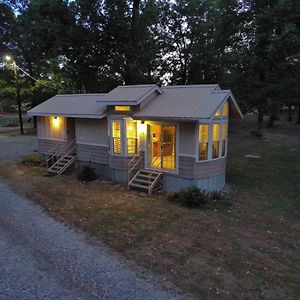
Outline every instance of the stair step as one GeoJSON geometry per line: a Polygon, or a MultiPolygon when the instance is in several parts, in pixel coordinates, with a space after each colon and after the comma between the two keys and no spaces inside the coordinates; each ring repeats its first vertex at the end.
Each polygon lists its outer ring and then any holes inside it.
{"type": "Polygon", "coordinates": [[[58,171],[52,169],[48,169],[49,174],[50,173],[53,173],[58,174],[58,171]]]}
{"type": "Polygon", "coordinates": [[[138,184],[134,183],[130,183],[129,185],[130,187],[134,187],[141,188],[141,189],[148,190],[148,186],[138,184]]]}
{"type": "Polygon", "coordinates": [[[144,184],[143,183],[147,185],[149,184],[149,185],[154,181],[150,181],[137,178],[134,178],[133,181],[133,183],[137,182],[139,184],[140,183],[144,184]]]}
{"type": "Polygon", "coordinates": [[[145,169],[143,169],[138,172],[140,173],[149,174],[156,175],[162,174],[161,172],[145,169]]]}
{"type": "Polygon", "coordinates": [[[138,173],[137,176],[138,177],[146,178],[149,179],[147,178],[154,179],[158,176],[152,176],[144,174],[142,174],[138,173]]]}
{"type": "Polygon", "coordinates": [[[147,177],[147,179],[139,178],[139,176],[137,176],[133,179],[140,182],[143,182],[148,184],[149,182],[150,184],[156,179],[154,178],[150,178],[150,181],[147,177]]]}

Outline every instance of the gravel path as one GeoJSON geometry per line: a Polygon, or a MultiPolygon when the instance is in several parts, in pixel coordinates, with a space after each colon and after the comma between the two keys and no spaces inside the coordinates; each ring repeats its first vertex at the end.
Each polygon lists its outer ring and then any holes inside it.
{"type": "Polygon", "coordinates": [[[180,297],[174,292],[164,291],[153,278],[143,278],[116,257],[110,253],[106,247],[89,243],[83,235],[77,233],[51,218],[36,205],[12,191],[7,185],[0,180],[0,299],[119,299],[175,299],[180,297]]]}
{"type": "Polygon", "coordinates": [[[0,164],[5,158],[5,160],[10,159],[14,159],[18,158],[22,156],[29,155],[33,153],[33,151],[37,149],[37,140],[36,136],[31,136],[27,135],[21,136],[20,135],[14,136],[10,136],[4,133],[0,134],[0,164]]]}

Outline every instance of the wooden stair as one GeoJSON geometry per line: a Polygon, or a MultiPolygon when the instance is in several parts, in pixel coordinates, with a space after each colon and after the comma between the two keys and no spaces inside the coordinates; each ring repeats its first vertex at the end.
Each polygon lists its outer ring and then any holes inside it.
{"type": "Polygon", "coordinates": [[[51,173],[53,173],[57,175],[60,175],[72,165],[76,160],[76,155],[63,155],[53,164],[48,168],[48,172],[51,173]]]}
{"type": "Polygon", "coordinates": [[[67,144],[63,145],[58,144],[53,146],[53,148],[49,150],[49,156],[48,154],[47,164],[48,172],[56,175],[60,175],[69,168],[72,164],[76,162],[76,144],[75,139],[73,140],[67,144]]]}
{"type": "Polygon", "coordinates": [[[132,188],[142,190],[146,192],[150,195],[151,195],[153,191],[163,188],[162,187],[161,181],[163,173],[157,171],[145,169],[140,169],[129,182],[128,184],[128,188],[130,189],[132,188]]]}

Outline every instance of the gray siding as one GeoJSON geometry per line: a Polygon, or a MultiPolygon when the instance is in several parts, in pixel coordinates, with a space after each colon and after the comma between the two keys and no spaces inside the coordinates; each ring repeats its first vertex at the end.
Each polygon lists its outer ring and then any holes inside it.
{"type": "Polygon", "coordinates": [[[196,140],[197,124],[195,123],[179,123],[179,154],[183,155],[186,154],[191,155],[195,155],[196,147],[196,140]]]}
{"type": "Polygon", "coordinates": [[[179,156],[179,172],[178,176],[180,177],[187,178],[196,178],[194,179],[211,177],[225,172],[226,166],[226,158],[209,161],[198,162],[197,163],[195,158],[191,157],[179,156]]]}
{"type": "Polygon", "coordinates": [[[220,174],[225,173],[226,167],[226,158],[221,158],[223,159],[219,159],[210,161],[200,162],[196,163],[195,168],[195,178],[200,178],[211,177],[220,174]]]}
{"type": "Polygon", "coordinates": [[[63,145],[67,143],[64,141],[55,140],[42,138],[38,138],[38,152],[42,154],[48,154],[53,147],[58,143],[61,143],[59,144],[63,145]]]}
{"type": "Polygon", "coordinates": [[[120,156],[109,155],[109,166],[113,169],[122,170],[127,171],[128,169],[128,164],[132,157],[128,157],[120,156]]]}
{"type": "Polygon", "coordinates": [[[213,176],[205,178],[195,179],[190,179],[178,177],[175,176],[170,174],[165,174],[164,177],[164,191],[178,191],[182,188],[184,188],[190,186],[196,186],[201,189],[209,191],[218,191],[222,189],[224,187],[225,183],[225,172],[220,174],[213,176]]]}
{"type": "Polygon", "coordinates": [[[108,145],[108,122],[107,118],[105,118],[100,120],[88,119],[76,119],[76,139],[78,143],[82,142],[83,143],[87,143],[103,145],[108,145]]]}
{"type": "Polygon", "coordinates": [[[77,158],[78,160],[87,162],[92,163],[108,165],[109,160],[108,159],[108,147],[106,146],[93,145],[83,144],[77,144],[77,158]]]}

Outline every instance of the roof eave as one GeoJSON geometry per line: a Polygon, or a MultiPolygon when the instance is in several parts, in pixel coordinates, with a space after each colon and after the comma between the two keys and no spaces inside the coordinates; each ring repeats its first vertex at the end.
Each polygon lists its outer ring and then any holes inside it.
{"type": "Polygon", "coordinates": [[[222,105],[230,98],[232,101],[234,105],[237,110],[238,113],[242,119],[244,119],[243,115],[239,107],[235,98],[230,90],[229,90],[227,94],[224,98],[220,104],[214,111],[210,117],[210,121],[212,121],[216,113],[220,107],[222,105]]]}
{"type": "Polygon", "coordinates": [[[101,119],[106,117],[106,114],[72,114],[54,113],[42,113],[32,112],[28,111],[27,114],[28,116],[45,117],[56,116],[74,118],[80,118],[97,119],[101,119]]]}
{"type": "Polygon", "coordinates": [[[185,117],[168,117],[160,116],[162,117],[152,116],[132,116],[132,118],[136,120],[155,121],[161,121],[166,120],[170,121],[189,122],[209,122],[209,118],[203,118],[185,117]]]}

